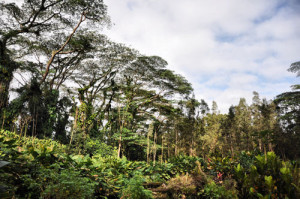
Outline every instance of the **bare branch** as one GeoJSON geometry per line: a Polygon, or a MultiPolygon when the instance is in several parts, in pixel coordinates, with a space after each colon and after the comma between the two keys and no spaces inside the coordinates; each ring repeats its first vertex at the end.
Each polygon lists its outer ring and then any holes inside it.
{"type": "Polygon", "coordinates": [[[45,74],[44,74],[42,79],[40,83],[42,84],[45,80],[49,72],[49,69],[56,55],[60,53],[66,46],[69,43],[76,31],[79,27],[81,23],[85,20],[85,14],[87,13],[83,12],[81,15],[81,17],[78,23],[71,33],[66,41],[61,47],[59,50],[55,51],[52,52],[52,55],[50,59],[47,64],[45,74]]]}

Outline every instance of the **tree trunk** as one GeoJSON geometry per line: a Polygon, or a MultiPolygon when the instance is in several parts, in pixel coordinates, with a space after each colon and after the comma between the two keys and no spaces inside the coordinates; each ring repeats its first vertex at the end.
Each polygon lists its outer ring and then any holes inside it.
{"type": "Polygon", "coordinates": [[[118,158],[122,157],[121,156],[121,147],[122,139],[122,135],[120,132],[120,135],[118,143],[118,158]]]}
{"type": "Polygon", "coordinates": [[[268,149],[269,151],[273,151],[273,149],[272,144],[270,140],[271,140],[269,133],[268,136],[268,149]]]}
{"type": "Polygon", "coordinates": [[[2,117],[2,121],[2,125],[1,129],[4,129],[4,125],[5,121],[6,117],[5,119],[6,116],[4,111],[3,116],[2,116],[1,115],[1,109],[0,111],[0,119],[2,117]]]}
{"type": "Polygon", "coordinates": [[[154,139],[153,154],[153,164],[155,167],[156,157],[156,150],[157,152],[156,146],[157,138],[157,134],[156,129],[154,135],[154,139]]]}
{"type": "MultiPolygon", "coordinates": [[[[8,93],[10,81],[6,80],[5,79],[7,78],[0,78],[0,110],[1,113],[3,109],[7,107],[8,103],[8,93]]],[[[1,74],[0,74],[0,77],[3,75],[1,74]]]]}
{"type": "Polygon", "coordinates": [[[2,114],[3,109],[7,107],[8,103],[9,95],[9,87],[11,82],[13,78],[13,73],[18,67],[17,63],[11,61],[9,57],[5,52],[6,47],[5,42],[0,41],[0,114],[2,114]]]}
{"type": "Polygon", "coordinates": [[[192,139],[190,147],[189,154],[190,156],[194,156],[194,140],[192,136],[192,139]]]}
{"type": "Polygon", "coordinates": [[[262,139],[260,137],[258,140],[259,144],[259,149],[261,153],[262,151],[262,139]]]}
{"type": "Polygon", "coordinates": [[[149,164],[150,148],[150,137],[149,132],[148,130],[147,141],[147,164],[149,164]]]}
{"type": "Polygon", "coordinates": [[[121,158],[121,154],[122,142],[122,137],[123,127],[124,129],[126,124],[125,123],[125,117],[124,115],[122,122],[121,121],[120,131],[120,135],[118,143],[118,158],[121,158]]]}
{"type": "Polygon", "coordinates": [[[162,146],[161,159],[161,165],[163,163],[163,159],[164,149],[164,138],[162,134],[162,146]]]}
{"type": "Polygon", "coordinates": [[[9,94],[9,87],[11,82],[13,78],[12,73],[7,72],[5,67],[3,67],[0,63],[0,111],[1,115],[3,114],[3,110],[8,106],[9,94]]]}
{"type": "Polygon", "coordinates": [[[152,137],[153,129],[153,124],[152,122],[149,126],[147,137],[147,164],[151,163],[150,162],[150,138],[152,137]]]}
{"type": "Polygon", "coordinates": [[[78,111],[79,111],[77,106],[76,105],[76,109],[74,122],[71,132],[70,142],[69,145],[71,145],[73,139],[74,133],[75,130],[76,132],[77,126],[78,115],[78,111]]]}
{"type": "Polygon", "coordinates": [[[178,154],[178,135],[176,129],[175,132],[175,140],[176,138],[175,143],[175,156],[179,155],[178,154]]]}
{"type": "Polygon", "coordinates": [[[167,146],[167,160],[170,156],[170,148],[168,143],[167,146]]]}
{"type": "Polygon", "coordinates": [[[233,158],[235,155],[235,151],[234,148],[235,150],[234,144],[236,143],[235,147],[236,146],[238,145],[237,142],[236,136],[235,132],[231,131],[230,133],[231,137],[231,154],[233,158]]]}

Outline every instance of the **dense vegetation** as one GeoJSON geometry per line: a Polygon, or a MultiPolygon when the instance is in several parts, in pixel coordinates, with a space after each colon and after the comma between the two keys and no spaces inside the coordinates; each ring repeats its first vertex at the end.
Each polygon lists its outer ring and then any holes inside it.
{"type": "MultiPolygon", "coordinates": [[[[103,0],[49,0],[33,1],[25,0],[22,6],[11,3],[0,3],[0,129],[0,198],[203,198],[299,198],[300,180],[299,162],[300,152],[300,85],[293,85],[293,91],[280,94],[273,100],[260,99],[258,92],[253,92],[253,100],[249,106],[243,97],[237,105],[230,107],[228,114],[221,114],[215,101],[210,108],[204,99],[199,100],[195,99],[191,85],[185,78],[168,69],[166,61],[157,56],[146,56],[133,49],[111,41],[104,35],[98,33],[100,27],[111,24],[103,0]]],[[[289,71],[300,74],[300,61],[290,65],[289,71]]]]}
{"type": "Polygon", "coordinates": [[[93,156],[88,155],[79,155],[72,152],[73,148],[48,139],[40,139],[24,137],[7,131],[1,131],[0,137],[1,145],[1,158],[8,161],[1,161],[0,175],[2,180],[0,185],[2,190],[1,198],[9,198],[13,197],[22,198],[117,198],[153,198],[152,193],[143,186],[165,183],[159,188],[151,188],[157,198],[181,198],[185,197],[192,198],[298,198],[300,181],[299,168],[295,161],[282,161],[271,151],[264,155],[251,152],[241,152],[234,158],[215,156],[205,159],[198,157],[180,155],[170,158],[166,163],[148,164],[144,161],[130,161],[124,157],[118,159],[117,151],[106,145],[98,142],[97,149],[93,152],[93,156]]]}

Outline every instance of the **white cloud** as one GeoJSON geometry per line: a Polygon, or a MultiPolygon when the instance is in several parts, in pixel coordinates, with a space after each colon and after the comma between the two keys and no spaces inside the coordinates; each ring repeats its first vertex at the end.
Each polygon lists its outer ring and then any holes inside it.
{"type": "Polygon", "coordinates": [[[193,84],[197,98],[203,98],[208,101],[216,100],[222,112],[227,112],[228,107],[232,104],[237,104],[240,97],[245,97],[250,104],[253,90],[258,91],[261,95],[270,99],[282,92],[286,91],[296,78],[286,71],[291,63],[300,60],[299,54],[300,48],[300,14],[298,14],[300,7],[299,0],[229,0],[225,1],[213,0],[207,1],[199,0],[111,0],[106,1],[112,20],[115,24],[107,33],[113,40],[124,43],[133,47],[148,55],[157,55],[167,60],[171,69],[184,75],[193,84]]]}

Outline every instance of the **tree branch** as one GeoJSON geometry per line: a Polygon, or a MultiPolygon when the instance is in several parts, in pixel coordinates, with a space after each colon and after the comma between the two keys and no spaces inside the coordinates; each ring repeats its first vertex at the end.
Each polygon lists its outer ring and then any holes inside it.
{"type": "Polygon", "coordinates": [[[51,57],[47,64],[45,74],[44,74],[42,79],[40,83],[42,84],[45,80],[48,75],[50,67],[54,60],[55,56],[61,52],[66,46],[69,43],[76,31],[79,27],[81,23],[85,20],[85,14],[87,13],[83,12],[81,15],[81,17],[78,23],[71,33],[66,41],[61,47],[59,50],[55,51],[52,52],[52,56],[51,57]]]}

